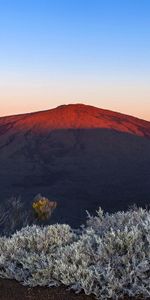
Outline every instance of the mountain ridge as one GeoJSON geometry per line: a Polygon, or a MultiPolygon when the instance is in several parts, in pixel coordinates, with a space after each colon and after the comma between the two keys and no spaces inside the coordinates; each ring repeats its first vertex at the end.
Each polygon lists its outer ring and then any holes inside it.
{"type": "Polygon", "coordinates": [[[103,108],[88,104],[77,102],[78,103],[62,104],[55,107],[42,110],[34,111],[30,112],[26,112],[14,114],[0,116],[0,119],[3,118],[19,117],[24,116],[37,114],[55,110],[58,109],[62,109],[68,107],[87,107],[97,109],[106,112],[114,113],[119,115],[121,116],[123,115],[130,118],[130,117],[132,118],[146,122],[148,122],[149,124],[150,121],[144,119],[133,115],[121,112],[103,108]]]}
{"type": "Polygon", "coordinates": [[[150,122],[142,120],[129,116],[85,105],[78,104],[61,106],[42,112],[0,118],[0,164],[1,202],[10,197],[20,195],[27,207],[31,207],[32,200],[35,195],[40,193],[49,198],[58,202],[57,208],[50,220],[51,223],[68,223],[72,226],[78,226],[84,222],[86,217],[86,210],[93,214],[100,206],[108,211],[115,211],[121,209],[125,209],[132,204],[136,204],[142,206],[150,204],[150,122]]]}
{"type": "Polygon", "coordinates": [[[20,130],[32,128],[38,130],[38,127],[41,131],[44,130],[64,129],[83,128],[107,128],[138,135],[141,136],[150,137],[150,122],[139,118],[105,109],[98,108],[90,105],[80,104],[69,104],[67,105],[62,105],[55,108],[43,111],[35,112],[31,113],[8,116],[0,117],[0,127],[8,124],[8,128],[12,124],[14,128],[19,129],[19,125],[20,126],[20,130]]]}

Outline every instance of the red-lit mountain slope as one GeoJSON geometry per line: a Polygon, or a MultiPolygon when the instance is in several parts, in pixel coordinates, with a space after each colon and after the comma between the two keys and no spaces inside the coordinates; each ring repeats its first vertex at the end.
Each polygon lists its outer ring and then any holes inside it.
{"type": "Polygon", "coordinates": [[[12,116],[0,118],[0,129],[2,132],[5,127],[9,129],[13,128],[16,131],[21,131],[32,130],[35,132],[45,132],[50,130],[61,129],[70,129],[68,128],[77,129],[81,129],[102,128],[113,129],[122,132],[131,133],[140,136],[150,137],[150,122],[139,119],[131,116],[125,115],[111,111],[102,109],[87,105],[81,104],[71,104],[69,105],[63,105],[53,109],[45,111],[15,116],[12,116]]]}
{"type": "Polygon", "coordinates": [[[51,222],[67,222],[74,226],[78,225],[84,221],[86,209],[93,213],[100,206],[105,209],[112,211],[120,209],[125,209],[130,205],[134,203],[145,206],[150,203],[150,122],[118,113],[81,104],[75,104],[73,105],[65,105],[46,111],[15,116],[4,117],[0,118],[0,169],[1,201],[7,197],[20,194],[29,207],[32,198],[38,193],[42,193],[46,196],[58,202],[58,207],[52,217],[51,222]]]}

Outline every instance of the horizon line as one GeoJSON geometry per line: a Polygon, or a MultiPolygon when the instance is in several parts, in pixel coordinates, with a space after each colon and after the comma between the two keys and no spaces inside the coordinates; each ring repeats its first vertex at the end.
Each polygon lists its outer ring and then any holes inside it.
{"type": "Polygon", "coordinates": [[[99,109],[105,111],[111,112],[123,115],[137,119],[150,123],[150,120],[145,119],[141,117],[140,117],[130,114],[119,111],[114,110],[112,109],[108,109],[93,105],[89,104],[88,104],[77,102],[78,103],[73,103],[61,104],[57,106],[45,109],[26,112],[16,113],[8,115],[0,115],[0,119],[3,118],[15,117],[16,115],[16,117],[33,114],[42,113],[43,111],[43,113],[51,110],[55,110],[56,109],[65,106],[63,107],[68,106],[75,106],[79,105],[88,106],[99,109]]]}

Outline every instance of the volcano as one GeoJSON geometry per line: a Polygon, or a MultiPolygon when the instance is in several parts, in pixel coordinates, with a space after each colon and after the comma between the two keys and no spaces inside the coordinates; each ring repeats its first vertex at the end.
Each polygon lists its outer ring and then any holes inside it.
{"type": "Polygon", "coordinates": [[[114,211],[122,209],[126,209],[133,204],[144,206],[150,204],[150,122],[133,117],[83,104],[72,104],[68,105],[63,105],[56,108],[40,112],[4,117],[0,117],[0,167],[1,201],[11,196],[20,195],[28,207],[33,198],[36,194],[41,193],[45,196],[58,202],[58,207],[52,217],[51,222],[57,222],[68,223],[73,226],[77,226],[84,222],[86,215],[86,210],[93,214],[100,205],[105,210],[110,211],[114,211]]]}

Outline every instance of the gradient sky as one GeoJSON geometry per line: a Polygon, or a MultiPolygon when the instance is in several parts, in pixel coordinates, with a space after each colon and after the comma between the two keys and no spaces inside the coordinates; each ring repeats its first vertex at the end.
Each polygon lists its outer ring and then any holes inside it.
{"type": "Polygon", "coordinates": [[[133,115],[150,120],[150,0],[144,0],[31,0],[0,0],[0,116],[46,109],[54,107],[60,104],[81,102],[133,115]]]}

